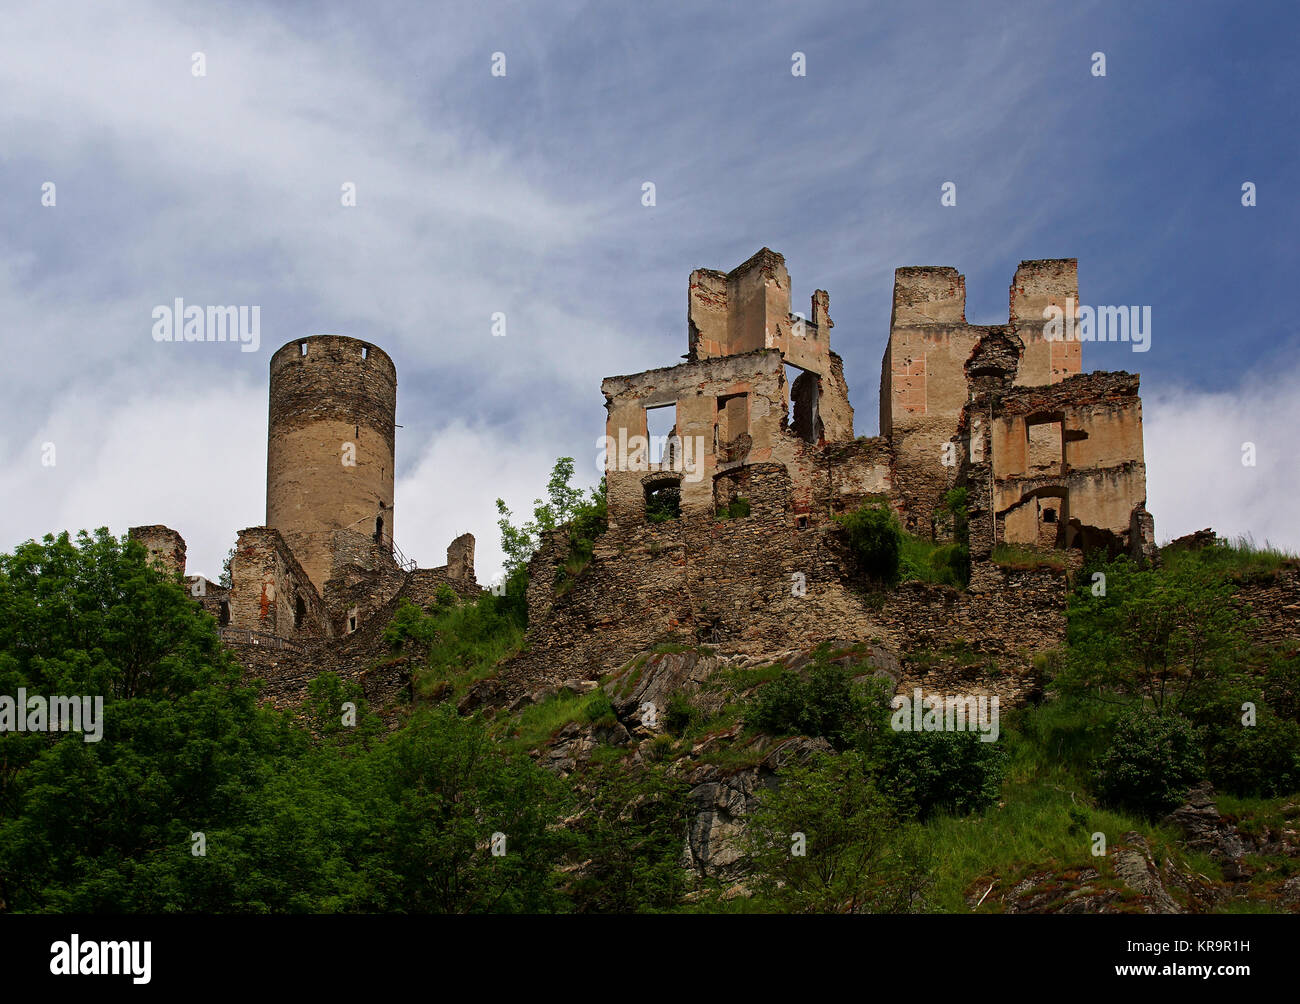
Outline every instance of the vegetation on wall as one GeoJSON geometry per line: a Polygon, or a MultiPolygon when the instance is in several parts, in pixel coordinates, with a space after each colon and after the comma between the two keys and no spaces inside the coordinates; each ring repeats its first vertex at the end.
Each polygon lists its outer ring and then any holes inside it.
{"type": "MultiPolygon", "coordinates": [[[[891,684],[875,677],[865,649],[818,647],[798,663],[726,668],[666,699],[663,733],[633,747],[603,740],[564,777],[540,766],[563,734],[599,735],[637,727],[617,715],[618,693],[566,693],[494,718],[459,715],[452,698],[518,648],[524,629],[523,591],[464,599],[440,588],[426,609],[404,604],[385,630],[385,641],[419,662],[419,700],[386,729],[356,683],[323,673],[293,714],[270,711],[217,640],[215,619],[197,607],[180,581],[147,566],[144,548],[101,532],[31,541],[0,557],[0,694],[83,695],[103,698],[102,739],[87,743],[80,732],[0,731],[0,912],[588,912],[743,910],[803,912],[1000,909],[1004,894],[1044,875],[1094,870],[1098,887],[1118,881],[1092,850],[1093,834],[1140,833],[1158,855],[1211,882],[1224,880],[1220,863],[1184,848],[1162,818],[1197,781],[1210,780],[1243,829],[1290,827],[1300,786],[1300,652],[1252,644],[1242,586],[1283,566],[1237,548],[1171,553],[1159,568],[1093,556],[1072,581],[1065,646],[1040,661],[1047,696],[1003,717],[1000,740],[984,743],[976,732],[905,732],[891,727],[891,684]],[[736,873],[710,879],[682,868],[683,849],[699,810],[686,777],[702,765],[717,779],[758,766],[790,736],[790,758],[753,785],[736,873]]],[[[513,538],[523,559],[524,538],[564,515],[571,544],[594,540],[604,522],[600,497],[564,495],[569,476],[559,464],[548,508],[513,538]]],[[[1242,895],[1253,908],[1272,909],[1273,881],[1295,873],[1294,858],[1248,853],[1255,877],[1242,895]]],[[[868,551],[898,530],[886,509],[866,507],[845,528],[868,551]]],[[[651,653],[630,662],[638,679],[651,653]]]]}

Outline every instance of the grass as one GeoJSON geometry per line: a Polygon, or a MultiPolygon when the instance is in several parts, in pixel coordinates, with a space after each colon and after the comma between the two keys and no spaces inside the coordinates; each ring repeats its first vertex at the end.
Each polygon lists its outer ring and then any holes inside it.
{"type": "MultiPolygon", "coordinates": [[[[991,885],[995,886],[979,912],[1000,912],[1002,895],[1027,876],[1044,874],[1043,890],[1059,881],[1063,895],[1079,885],[1072,875],[1087,867],[1100,872],[1093,887],[1120,889],[1107,857],[1092,856],[1092,833],[1103,832],[1109,853],[1129,830],[1145,837],[1157,863],[1171,858],[1180,869],[1214,882],[1223,882],[1222,868],[1206,854],[1185,849],[1180,834],[1153,821],[1098,805],[1086,790],[1090,767],[1108,746],[1113,709],[1103,705],[1057,701],[1014,713],[1003,723],[1010,757],[998,804],[966,817],[939,816],[924,825],[933,842],[935,868],[929,896],[931,910],[969,913],[968,895],[981,896],[991,885]]],[[[1216,798],[1220,814],[1241,820],[1241,829],[1258,834],[1264,826],[1277,830],[1297,798],[1243,799],[1219,793],[1216,798]]],[[[1295,862],[1259,858],[1263,884],[1256,899],[1227,901],[1222,912],[1277,912],[1267,901],[1269,885],[1284,879],[1295,862]]],[[[1186,893],[1169,883],[1170,894],[1185,905],[1186,893]]],[[[1120,897],[1139,909],[1130,890],[1120,897]]]]}
{"type": "Polygon", "coordinates": [[[458,698],[476,683],[490,675],[496,664],[522,650],[525,628],[501,611],[498,598],[485,593],[474,602],[440,602],[427,612],[411,604],[402,604],[384,635],[391,644],[423,650],[423,665],[413,673],[416,695],[423,699],[458,698]]]}
{"type": "Polygon", "coordinates": [[[590,565],[592,558],[592,549],[589,543],[585,548],[576,545],[556,574],[555,596],[563,596],[574,588],[582,572],[590,565]]]}
{"type": "Polygon", "coordinates": [[[1288,806],[1300,804],[1300,797],[1269,799],[1235,797],[1226,793],[1216,793],[1216,804],[1221,814],[1239,820],[1239,828],[1253,836],[1260,836],[1266,828],[1275,833],[1285,828],[1300,829],[1300,815],[1293,814],[1288,818],[1287,812],[1295,813],[1294,809],[1288,810],[1288,806]]]}
{"type": "Polygon", "coordinates": [[[1017,571],[1026,571],[1042,568],[1048,568],[1057,572],[1063,572],[1066,566],[1060,554],[1042,550],[1025,545],[1002,542],[995,545],[991,555],[991,561],[1002,568],[1017,571]]]}
{"type": "Polygon", "coordinates": [[[517,720],[505,723],[506,732],[505,741],[523,751],[542,745],[564,726],[574,722],[587,722],[595,724],[609,724],[605,718],[613,718],[609,700],[603,690],[598,689],[588,694],[578,695],[562,693],[540,704],[529,705],[521,711],[517,720]]]}
{"type": "Polygon", "coordinates": [[[904,533],[902,537],[899,566],[901,582],[917,581],[946,585],[963,590],[967,583],[953,565],[959,545],[932,541],[920,538],[904,533]]]}
{"type": "Polygon", "coordinates": [[[1252,535],[1246,534],[1233,538],[1220,540],[1214,546],[1200,549],[1161,549],[1161,562],[1171,570],[1190,564],[1222,571],[1229,574],[1247,575],[1272,574],[1287,566],[1295,565],[1300,558],[1295,554],[1273,545],[1267,541],[1262,545],[1257,545],[1252,535]]]}

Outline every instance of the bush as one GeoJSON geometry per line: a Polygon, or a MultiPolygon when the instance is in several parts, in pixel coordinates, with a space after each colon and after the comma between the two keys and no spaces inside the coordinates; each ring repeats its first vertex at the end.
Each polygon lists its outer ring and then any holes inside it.
{"type": "Polygon", "coordinates": [[[676,693],[670,696],[666,706],[664,724],[667,731],[674,736],[681,736],[690,726],[698,716],[698,712],[683,693],[676,693]]]}
{"type": "Polygon", "coordinates": [[[963,815],[983,809],[997,800],[1006,763],[1006,753],[998,744],[982,741],[978,732],[906,732],[889,729],[882,732],[883,740],[875,751],[880,787],[901,805],[909,808],[922,820],[940,812],[963,815]]]}
{"type": "Polygon", "coordinates": [[[1300,790],[1300,725],[1274,716],[1267,707],[1259,707],[1256,725],[1242,725],[1240,705],[1225,709],[1227,713],[1218,726],[1208,729],[1205,750],[1208,775],[1216,788],[1240,797],[1274,798],[1300,790]]]}
{"type": "Polygon", "coordinates": [[[796,673],[786,670],[758,691],[746,720],[749,725],[775,735],[801,735],[826,738],[837,750],[846,749],[861,730],[868,711],[867,702],[854,688],[849,670],[829,662],[829,647],[824,645],[818,648],[806,682],[796,673]]]}
{"type": "Polygon", "coordinates": [[[751,514],[752,508],[748,500],[742,497],[737,497],[728,505],[717,507],[717,518],[722,519],[735,519],[747,517],[751,514]]]}
{"type": "Polygon", "coordinates": [[[760,790],[739,841],[753,867],[747,882],[755,892],[755,903],[761,910],[798,913],[907,913],[919,910],[934,862],[926,836],[919,827],[903,824],[895,815],[889,799],[877,787],[865,756],[851,752],[836,756],[821,755],[805,766],[787,766],[780,771],[778,786],[760,790]],[[791,853],[796,839],[804,844],[803,853],[791,853]]]}
{"type": "Polygon", "coordinates": [[[1179,805],[1189,786],[1204,777],[1205,765],[1197,731],[1186,719],[1176,715],[1154,715],[1135,711],[1120,719],[1116,726],[1110,748],[1100,761],[1095,772],[1097,793],[1108,805],[1155,817],[1179,805]]]}
{"type": "Polygon", "coordinates": [[[903,534],[895,516],[886,503],[865,504],[856,511],[834,517],[844,530],[850,547],[859,564],[869,577],[884,584],[892,584],[898,581],[903,538],[903,534]]]}

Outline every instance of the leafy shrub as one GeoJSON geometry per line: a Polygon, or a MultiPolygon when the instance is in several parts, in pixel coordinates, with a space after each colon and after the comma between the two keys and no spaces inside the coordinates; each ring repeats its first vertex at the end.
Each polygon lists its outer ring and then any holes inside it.
{"type": "Polygon", "coordinates": [[[856,511],[834,517],[844,530],[851,550],[864,571],[870,578],[885,584],[892,584],[898,581],[903,534],[895,516],[885,502],[865,504],[856,511]]]}
{"type": "Polygon", "coordinates": [[[1240,704],[1235,703],[1223,709],[1213,725],[1206,728],[1205,751],[1208,775],[1216,788],[1240,797],[1278,797],[1300,790],[1300,725],[1276,716],[1265,706],[1258,706],[1256,724],[1249,726],[1242,724],[1240,704]]]}
{"type": "Polygon", "coordinates": [[[677,520],[680,516],[680,488],[674,484],[648,491],[646,499],[646,515],[648,523],[662,523],[677,520]]]}
{"type": "Polygon", "coordinates": [[[1151,816],[1156,816],[1178,806],[1190,785],[1204,777],[1205,765],[1197,732],[1190,722],[1178,715],[1155,715],[1133,711],[1120,719],[1116,726],[1110,748],[1100,761],[1095,772],[1097,793],[1109,805],[1151,816]]]}
{"type": "Polygon", "coordinates": [[[760,791],[740,840],[753,867],[749,880],[760,909],[796,913],[833,913],[850,912],[906,913],[918,910],[934,864],[926,834],[918,827],[900,822],[888,797],[878,789],[867,758],[857,752],[817,757],[807,766],[787,766],[780,771],[780,785],[760,791]],[[804,854],[792,853],[792,839],[799,839],[806,845],[804,854]]]}
{"type": "Polygon", "coordinates": [[[670,696],[666,706],[664,724],[667,731],[674,736],[681,736],[690,726],[698,716],[698,712],[685,695],[679,692],[670,696]]]}
{"type": "Polygon", "coordinates": [[[844,667],[830,663],[828,646],[824,645],[817,649],[806,683],[797,673],[785,670],[758,691],[746,720],[749,725],[775,735],[796,734],[827,739],[836,749],[846,749],[861,729],[868,712],[867,701],[853,687],[851,674],[844,667]]]}
{"type": "Polygon", "coordinates": [[[747,517],[751,514],[752,508],[748,500],[742,497],[736,497],[729,505],[719,506],[716,511],[719,519],[735,519],[747,517]]]}
{"type": "Polygon", "coordinates": [[[874,750],[880,788],[923,820],[939,812],[963,815],[983,809],[997,800],[1006,763],[1005,750],[996,743],[982,741],[978,732],[908,732],[889,729],[882,732],[882,740],[874,750]]]}

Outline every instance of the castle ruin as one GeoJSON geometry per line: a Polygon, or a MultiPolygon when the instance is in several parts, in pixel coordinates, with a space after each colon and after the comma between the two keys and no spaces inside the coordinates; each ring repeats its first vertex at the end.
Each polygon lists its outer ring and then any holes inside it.
{"type": "Polygon", "coordinates": [[[967,487],[974,557],[987,557],[998,542],[1078,550],[1095,547],[1141,554],[1154,546],[1154,524],[1147,510],[1138,376],[1123,373],[1081,373],[1081,342],[1045,338],[1044,308],[1078,301],[1076,260],[1022,261],[1011,284],[1008,324],[977,327],[966,322],[964,277],[951,268],[897,268],[890,331],[881,369],[879,437],[856,440],[841,359],[830,347],[829,294],[813,292],[809,316],[791,313],[791,283],[782,255],[765,248],[729,273],[699,268],[691,274],[688,292],[688,352],[682,365],[605,379],[608,492],[611,526],[642,523],[665,490],[684,516],[712,515],[737,501],[781,510],[797,529],[873,497],[888,501],[907,531],[932,538],[943,534],[942,499],[953,487],[967,487]],[[651,457],[650,412],[674,408],[674,423],[658,458],[651,457]]]}
{"type": "MultiPolygon", "coordinates": [[[[1012,702],[1035,687],[1032,656],[1063,639],[1065,580],[1059,568],[1016,569],[997,562],[995,548],[1004,542],[1057,551],[1071,565],[1092,548],[1147,556],[1154,548],[1154,524],[1147,510],[1138,376],[1126,373],[1081,373],[1081,344],[1047,338],[1043,309],[1077,300],[1077,263],[1072,259],[1021,262],[1011,285],[1008,323],[982,326],[966,323],[964,278],[950,267],[896,269],[889,337],[881,364],[880,435],[857,438],[841,359],[832,349],[828,293],[814,291],[807,316],[791,311],[791,282],[782,256],[764,248],[730,273],[699,268],[689,276],[685,362],[604,380],[608,530],[596,540],[589,564],[564,592],[553,588],[569,554],[566,530],[547,535],[530,565],[526,648],[463,698],[462,708],[513,703],[543,683],[606,674],[656,643],[709,644],[750,659],[798,649],[819,638],[872,643],[886,663],[940,645],[973,646],[1002,670],[979,684],[1012,702]],[[945,498],[954,487],[966,489],[971,567],[969,589],[909,582],[870,603],[834,518],[867,503],[886,503],[909,533],[948,540],[945,498]],[[650,432],[654,412],[668,416],[661,442],[650,432]]],[[[267,675],[287,703],[326,668],[364,678],[376,670],[383,627],[403,598],[425,606],[443,584],[465,597],[477,596],[472,535],[451,542],[444,567],[418,570],[393,543],[396,371],[388,354],[363,340],[319,335],[285,344],[270,361],[266,524],[239,531],[228,586],[190,577],[191,590],[249,671],[267,675]]],[[[150,525],[129,531],[165,569],[185,574],[185,541],[171,528],[150,525]]],[[[409,687],[409,669],[391,668],[367,694],[409,687]]]]}
{"type": "MultiPolygon", "coordinates": [[[[313,336],[281,346],[270,361],[266,525],[241,529],[229,567],[229,586],[198,577],[188,578],[192,595],[217,618],[225,642],[285,649],[310,640],[341,638],[355,633],[379,611],[391,607],[400,593],[428,594],[441,582],[465,594],[476,594],[473,535],[463,534],[449,545],[446,566],[420,570],[394,544],[395,511],[394,500],[396,369],[388,354],[368,343],[343,336],[313,336]]],[[[177,531],[158,525],[132,528],[128,534],[146,547],[153,562],[184,576],[186,545],[177,531]]]]}

